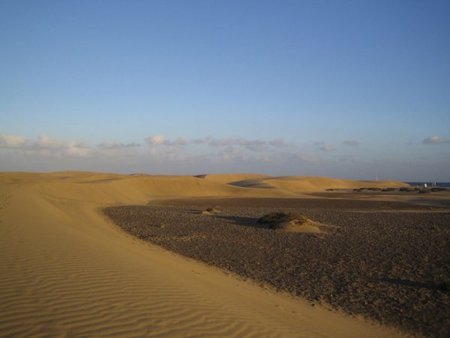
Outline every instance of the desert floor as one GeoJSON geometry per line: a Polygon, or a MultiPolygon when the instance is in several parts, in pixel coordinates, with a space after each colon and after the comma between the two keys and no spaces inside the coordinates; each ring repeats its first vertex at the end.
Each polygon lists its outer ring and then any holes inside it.
{"type": "MultiPolygon", "coordinates": [[[[0,173],[0,336],[117,336],[228,337],[236,336],[273,337],[392,337],[404,335],[395,328],[387,327],[319,305],[312,306],[305,300],[259,286],[250,280],[245,281],[235,275],[182,256],[129,235],[112,222],[101,211],[106,207],[129,205],[144,205],[150,202],[176,198],[209,197],[297,197],[302,194],[322,192],[326,189],[359,188],[367,186],[403,186],[395,182],[359,182],[314,178],[270,178],[257,175],[214,175],[201,177],[126,175],[69,172],[43,174],[27,173],[0,173]]],[[[425,203],[434,203],[447,197],[427,196],[425,203]]]]}

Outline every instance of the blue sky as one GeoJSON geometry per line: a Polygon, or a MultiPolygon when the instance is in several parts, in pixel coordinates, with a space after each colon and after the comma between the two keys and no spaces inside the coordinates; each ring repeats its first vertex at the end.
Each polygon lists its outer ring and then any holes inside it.
{"type": "Polygon", "coordinates": [[[278,175],[319,175],[353,178],[384,178],[406,180],[450,180],[450,1],[444,1],[49,1],[5,1],[0,1],[0,170],[31,170],[46,171],[67,169],[181,174],[248,171],[278,175]]]}

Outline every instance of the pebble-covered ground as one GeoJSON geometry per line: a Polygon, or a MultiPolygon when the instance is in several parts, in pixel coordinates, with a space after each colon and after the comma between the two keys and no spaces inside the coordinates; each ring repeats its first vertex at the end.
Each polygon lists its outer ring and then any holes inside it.
{"type": "Polygon", "coordinates": [[[105,213],[124,230],[142,239],[147,240],[186,256],[194,258],[302,297],[315,302],[325,303],[351,314],[362,315],[388,325],[393,325],[411,333],[418,333],[432,337],[450,337],[450,294],[448,289],[450,280],[450,212],[433,208],[408,206],[402,203],[365,201],[319,199],[193,199],[192,200],[159,202],[158,205],[113,207],[105,209],[105,213]],[[325,228],[326,234],[289,233],[262,228],[257,222],[258,218],[267,213],[280,210],[302,214],[315,221],[335,226],[325,228]],[[218,207],[220,212],[207,215],[201,213],[208,207],[218,207]]]}

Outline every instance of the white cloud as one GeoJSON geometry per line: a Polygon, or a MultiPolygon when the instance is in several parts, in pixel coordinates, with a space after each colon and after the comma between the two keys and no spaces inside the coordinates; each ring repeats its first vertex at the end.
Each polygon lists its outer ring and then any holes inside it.
{"type": "Polygon", "coordinates": [[[183,146],[188,144],[188,140],[182,137],[179,137],[174,140],[171,140],[167,139],[162,135],[156,135],[145,138],[145,140],[149,146],[162,146],[160,145],[169,146],[183,146]]]}
{"type": "MultiPolygon", "coordinates": [[[[226,168],[234,166],[237,168],[268,167],[275,165],[282,168],[294,164],[312,162],[318,161],[316,157],[312,158],[307,155],[298,155],[296,146],[288,145],[282,138],[278,138],[270,140],[258,139],[249,139],[241,137],[235,138],[217,138],[210,136],[188,139],[180,137],[172,139],[167,138],[162,135],[153,135],[144,139],[149,146],[146,157],[151,159],[160,165],[164,163],[168,166],[175,165],[182,167],[209,166],[213,165],[218,166],[222,165],[226,168]]],[[[239,171],[243,169],[235,169],[239,171]]]]}
{"type": "Polygon", "coordinates": [[[429,137],[428,137],[423,140],[422,143],[425,144],[439,144],[450,143],[450,139],[448,139],[444,137],[436,135],[434,135],[429,137]]]}
{"type": "MultiPolygon", "coordinates": [[[[420,158],[420,153],[407,162],[398,161],[391,165],[386,165],[386,160],[373,156],[366,160],[337,153],[327,157],[322,151],[332,151],[335,146],[321,142],[316,142],[311,150],[302,150],[299,146],[287,144],[281,139],[215,138],[211,136],[191,139],[178,138],[168,139],[160,135],[151,136],[145,140],[149,147],[139,147],[138,143],[123,143],[119,141],[102,142],[94,146],[77,141],[50,137],[45,135],[32,139],[17,135],[0,135],[0,170],[14,171],[19,170],[35,171],[64,170],[79,170],[112,171],[128,173],[133,172],[146,172],[166,174],[184,174],[204,172],[256,172],[275,175],[318,175],[360,178],[372,178],[376,175],[385,177],[402,179],[423,177],[427,179],[434,176],[436,180],[448,180],[449,153],[443,153],[444,147],[439,155],[426,152],[429,158],[425,161],[420,158]],[[433,166],[428,166],[436,155],[433,166]]],[[[440,136],[432,136],[422,141],[426,144],[450,143],[448,139],[440,136]]]]}
{"type": "Polygon", "coordinates": [[[51,138],[45,135],[37,137],[39,138],[25,147],[25,150],[29,152],[36,153],[51,157],[53,156],[60,157],[86,157],[91,155],[93,151],[91,147],[81,142],[75,141],[68,141],[59,139],[51,138]]]}
{"type": "Polygon", "coordinates": [[[22,153],[28,155],[34,155],[50,157],[85,157],[91,155],[92,150],[89,146],[77,141],[68,141],[51,138],[45,135],[41,135],[34,141],[21,136],[0,135],[0,148],[4,148],[12,150],[18,153],[22,153]]]}
{"type": "Polygon", "coordinates": [[[243,147],[248,150],[252,151],[261,152],[267,149],[267,142],[263,140],[249,140],[242,138],[239,138],[235,139],[220,139],[218,145],[221,146],[234,146],[243,147]]]}
{"type": "Polygon", "coordinates": [[[68,145],[63,148],[63,155],[65,155],[77,157],[87,157],[91,155],[93,151],[90,147],[80,142],[69,142],[68,145]]]}
{"type": "Polygon", "coordinates": [[[31,143],[30,147],[28,148],[39,151],[40,150],[61,150],[69,147],[69,142],[52,138],[51,138],[46,135],[40,135],[35,142],[31,143]]]}
{"type": "Polygon", "coordinates": [[[21,136],[13,135],[0,135],[0,148],[15,148],[23,146],[27,141],[27,139],[21,136]]]}
{"type": "Polygon", "coordinates": [[[187,139],[180,137],[169,139],[161,135],[148,136],[145,140],[149,147],[142,147],[136,142],[126,143],[118,141],[105,141],[93,146],[74,140],[59,139],[43,135],[35,139],[30,139],[20,136],[11,136],[0,135],[0,170],[77,170],[126,171],[133,172],[137,171],[166,173],[213,172],[233,172],[249,171],[278,174],[290,171],[311,170],[321,162],[320,158],[313,154],[305,153],[295,146],[286,144],[283,139],[273,139],[269,140],[240,138],[216,138],[209,136],[202,138],[187,139]]]}
{"type": "Polygon", "coordinates": [[[151,146],[155,146],[164,144],[165,140],[164,136],[160,135],[153,135],[155,136],[150,136],[145,139],[146,142],[151,146]]]}
{"type": "Polygon", "coordinates": [[[107,141],[99,144],[98,143],[98,148],[106,150],[129,149],[127,148],[136,148],[142,146],[138,143],[133,142],[131,143],[123,143],[111,141],[107,141]]]}
{"type": "Polygon", "coordinates": [[[181,146],[190,145],[199,146],[204,145],[212,147],[240,147],[250,151],[259,152],[267,151],[270,147],[278,148],[285,147],[288,145],[281,138],[268,141],[257,139],[252,140],[244,138],[215,138],[211,136],[189,140],[179,137],[174,140],[167,139],[160,135],[146,137],[145,141],[151,146],[181,146]]]}

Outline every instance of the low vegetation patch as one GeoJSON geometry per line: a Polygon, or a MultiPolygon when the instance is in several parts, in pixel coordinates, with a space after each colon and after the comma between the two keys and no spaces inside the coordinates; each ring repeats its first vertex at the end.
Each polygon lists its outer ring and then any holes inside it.
{"type": "Polygon", "coordinates": [[[200,213],[203,215],[211,215],[220,213],[220,209],[216,207],[209,207],[207,208],[200,213]]]}
{"type": "Polygon", "coordinates": [[[284,223],[298,220],[303,222],[304,223],[308,220],[306,217],[299,215],[291,213],[277,212],[273,212],[266,214],[258,219],[257,222],[259,224],[264,224],[268,226],[268,228],[272,229],[276,229],[279,225],[284,223]]]}

